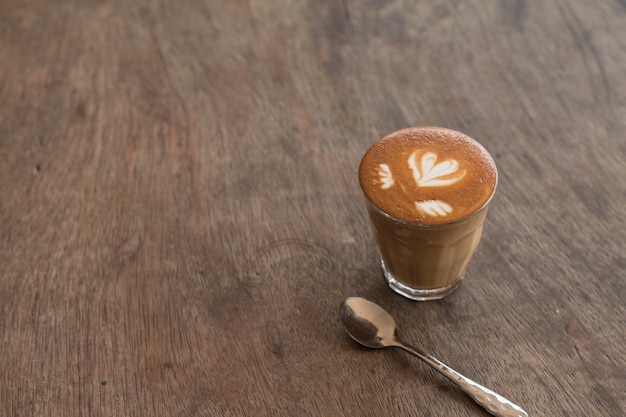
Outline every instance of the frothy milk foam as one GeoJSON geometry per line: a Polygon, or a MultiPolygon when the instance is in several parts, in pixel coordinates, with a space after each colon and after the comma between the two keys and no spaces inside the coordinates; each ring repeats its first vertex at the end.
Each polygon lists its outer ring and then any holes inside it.
{"type": "Polygon", "coordinates": [[[443,224],[456,221],[469,215],[482,207],[490,198],[496,184],[496,173],[495,164],[489,154],[479,143],[462,133],[447,129],[435,127],[420,127],[407,129],[390,134],[373,145],[364,156],[359,169],[359,177],[362,188],[369,200],[380,209],[389,215],[405,221],[423,224],[443,224]]]}
{"type": "Polygon", "coordinates": [[[394,132],[375,143],[366,153],[359,168],[359,182],[369,202],[368,210],[381,254],[386,279],[394,290],[412,299],[440,299],[459,285],[468,263],[480,240],[487,205],[496,188],[497,174],[495,163],[487,151],[476,141],[460,132],[438,127],[417,127],[394,132]]]}

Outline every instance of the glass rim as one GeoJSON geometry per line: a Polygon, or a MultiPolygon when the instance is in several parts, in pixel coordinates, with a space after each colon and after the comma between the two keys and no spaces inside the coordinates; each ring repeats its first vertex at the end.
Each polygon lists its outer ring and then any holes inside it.
{"type": "Polygon", "coordinates": [[[470,213],[460,218],[444,223],[421,223],[403,219],[394,216],[388,213],[378,206],[368,195],[362,181],[361,175],[361,171],[365,156],[375,144],[372,144],[360,161],[358,172],[359,172],[358,179],[359,185],[368,203],[382,215],[388,219],[404,225],[419,228],[449,227],[469,220],[480,213],[485,210],[495,195],[499,182],[499,171],[494,157],[485,146],[475,139],[462,132],[443,127],[429,126],[421,126],[409,127],[392,132],[374,142],[376,143],[394,135],[398,135],[406,131],[410,131],[423,128],[433,128],[445,130],[461,134],[466,137],[485,152],[489,159],[494,169],[495,175],[495,179],[493,187],[490,194],[480,206],[470,213]]]}

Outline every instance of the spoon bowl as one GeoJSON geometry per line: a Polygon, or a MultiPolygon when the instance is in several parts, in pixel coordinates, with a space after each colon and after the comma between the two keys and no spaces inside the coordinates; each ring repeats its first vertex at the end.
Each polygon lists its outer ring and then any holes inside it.
{"type": "Polygon", "coordinates": [[[341,305],[340,314],[342,322],[347,332],[354,340],[367,347],[372,348],[381,348],[388,347],[396,338],[396,323],[392,316],[376,304],[361,298],[352,297],[345,300],[341,305]]]}
{"type": "Polygon", "coordinates": [[[497,417],[528,417],[527,412],[504,397],[494,392],[459,373],[432,356],[404,342],[397,337],[396,323],[392,316],[379,306],[371,301],[357,297],[350,297],[343,302],[340,308],[340,315],[342,323],[350,337],[359,343],[370,348],[398,347],[416,356],[434,368],[468,394],[480,405],[493,415],[497,417]]]}

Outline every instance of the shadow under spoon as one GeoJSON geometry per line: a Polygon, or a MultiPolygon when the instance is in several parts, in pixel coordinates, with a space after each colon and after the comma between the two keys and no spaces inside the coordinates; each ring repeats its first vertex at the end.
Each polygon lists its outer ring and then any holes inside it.
{"type": "Polygon", "coordinates": [[[454,383],[471,397],[477,403],[491,414],[497,417],[528,417],[527,412],[507,399],[457,372],[434,357],[402,341],[397,335],[395,319],[382,308],[373,302],[357,297],[350,297],[343,301],[340,310],[341,320],[347,332],[354,340],[367,347],[374,348],[394,347],[402,349],[420,358],[454,383]]]}

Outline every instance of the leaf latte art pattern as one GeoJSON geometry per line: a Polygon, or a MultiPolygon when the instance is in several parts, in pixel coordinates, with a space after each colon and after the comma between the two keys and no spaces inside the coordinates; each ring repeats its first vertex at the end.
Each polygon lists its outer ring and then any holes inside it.
{"type": "Polygon", "coordinates": [[[379,171],[378,171],[382,185],[381,188],[385,190],[389,188],[394,185],[394,180],[391,174],[390,167],[386,164],[380,164],[379,167],[379,171]]]}
{"type": "MultiPolygon", "coordinates": [[[[441,162],[437,162],[438,158],[436,153],[429,151],[425,152],[418,160],[418,151],[416,150],[408,157],[408,165],[412,173],[413,178],[418,187],[439,187],[451,185],[461,180],[465,175],[465,171],[459,171],[459,163],[454,159],[449,159],[441,162]]],[[[444,217],[453,212],[453,208],[446,202],[439,200],[427,200],[425,201],[416,201],[415,206],[416,210],[426,215],[436,217],[444,217]]],[[[382,190],[386,190],[394,186],[396,182],[388,164],[379,164],[378,169],[378,174],[382,190]]],[[[403,184],[399,184],[404,191],[403,184]]]]}
{"type": "Polygon", "coordinates": [[[433,216],[445,216],[449,214],[453,211],[452,207],[448,204],[440,200],[427,200],[429,201],[416,202],[415,204],[417,209],[425,214],[433,216]]]}
{"type": "Polygon", "coordinates": [[[454,184],[464,177],[465,171],[458,173],[459,164],[456,160],[452,159],[437,163],[437,155],[433,152],[425,152],[421,159],[421,172],[417,162],[417,150],[410,155],[408,162],[416,182],[421,187],[444,186],[454,184]]]}

